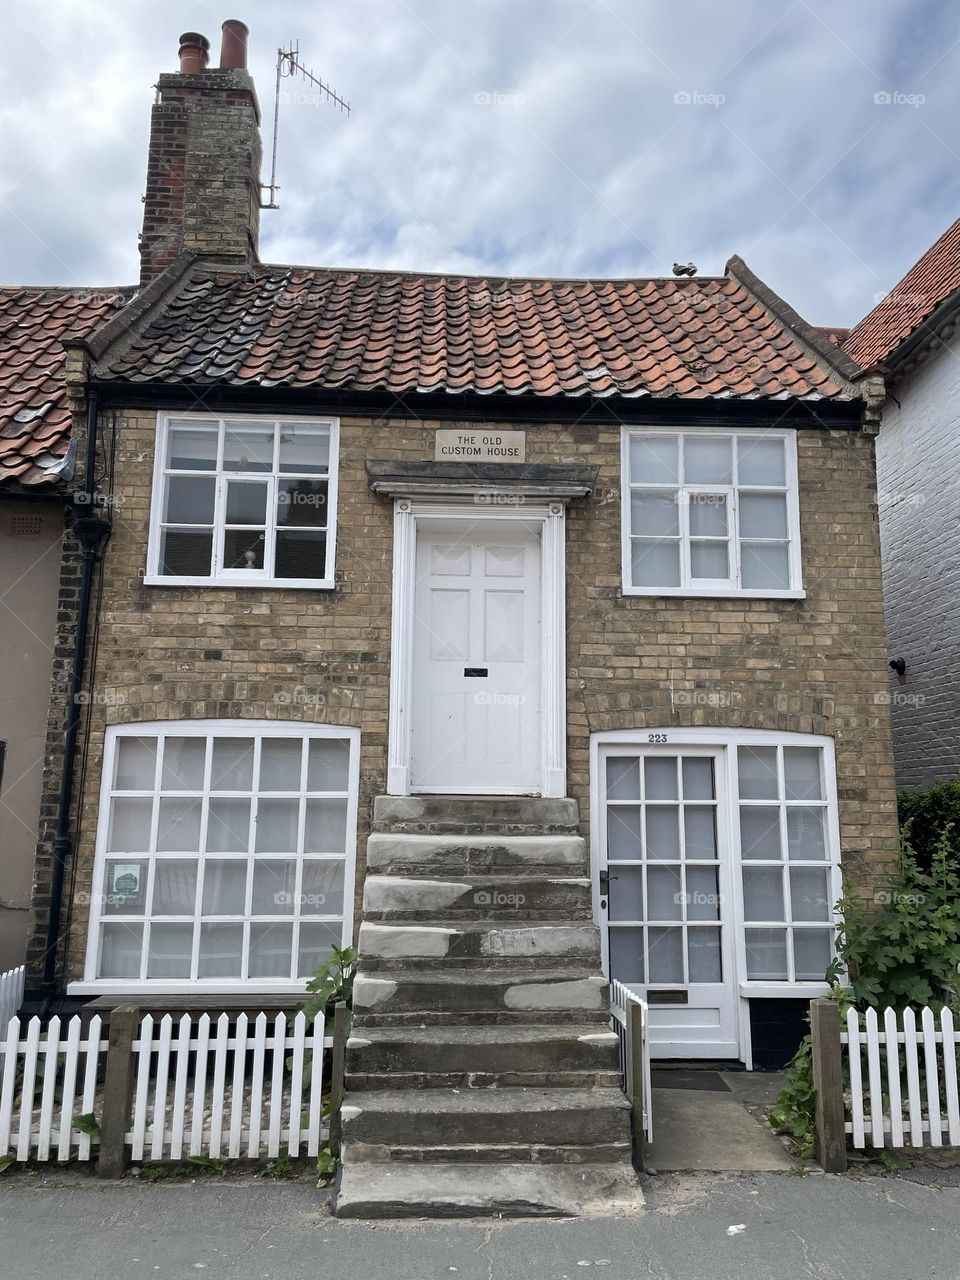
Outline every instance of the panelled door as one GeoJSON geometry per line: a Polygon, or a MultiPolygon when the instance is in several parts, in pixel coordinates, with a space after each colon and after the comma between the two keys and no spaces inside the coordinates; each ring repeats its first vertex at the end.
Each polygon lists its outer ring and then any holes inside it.
{"type": "Polygon", "coordinates": [[[522,520],[423,522],[418,530],[413,631],[411,788],[418,791],[490,794],[533,793],[540,791],[540,548],[538,532],[522,520]]]}
{"type": "Polygon", "coordinates": [[[649,1001],[651,1051],[656,1057],[719,1058],[739,1057],[729,841],[721,797],[725,795],[722,754],[711,749],[609,746],[600,752],[600,904],[608,972],[649,1001]]]}

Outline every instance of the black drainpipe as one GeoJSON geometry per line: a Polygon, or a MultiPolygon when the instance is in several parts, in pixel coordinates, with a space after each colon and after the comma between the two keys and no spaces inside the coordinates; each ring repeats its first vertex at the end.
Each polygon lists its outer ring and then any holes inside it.
{"type": "Polygon", "coordinates": [[[75,848],[75,836],[70,822],[78,739],[82,712],[81,694],[83,683],[90,612],[96,566],[110,531],[110,524],[97,505],[95,470],[97,437],[98,393],[95,387],[87,386],[87,433],[83,492],[71,494],[72,514],[71,529],[81,546],[82,560],[76,631],[65,733],[62,771],[53,854],[49,909],[43,970],[43,990],[48,1001],[55,994],[59,938],[62,915],[62,903],[67,863],[75,848]]]}

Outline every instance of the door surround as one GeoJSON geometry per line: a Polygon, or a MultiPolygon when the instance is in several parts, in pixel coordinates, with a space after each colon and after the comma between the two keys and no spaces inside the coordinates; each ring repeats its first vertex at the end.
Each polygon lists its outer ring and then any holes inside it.
{"type": "MultiPolygon", "coordinates": [[[[510,504],[478,504],[476,495],[470,492],[461,499],[445,498],[440,500],[397,498],[394,504],[394,527],[387,794],[404,796],[410,794],[413,669],[413,614],[415,594],[417,534],[420,525],[433,521],[515,521],[539,526],[541,598],[540,658],[541,704],[540,787],[535,793],[549,799],[566,796],[565,504],[560,501],[510,504]]],[[[511,794],[503,788],[497,794],[511,794]]]]}

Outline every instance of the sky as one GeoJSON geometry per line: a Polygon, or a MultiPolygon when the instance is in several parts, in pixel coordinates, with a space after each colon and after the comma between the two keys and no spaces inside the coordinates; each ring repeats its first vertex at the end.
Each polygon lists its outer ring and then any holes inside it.
{"type": "Polygon", "coordinates": [[[960,113],[957,109],[960,5],[954,0],[437,0],[238,0],[235,10],[203,0],[9,0],[0,12],[0,282],[107,286],[135,282],[152,87],[159,72],[177,70],[178,35],[192,29],[210,37],[215,66],[222,19],[240,17],[251,29],[251,67],[264,111],[265,155],[270,160],[276,50],[298,38],[302,61],[352,103],[348,118],[301,81],[283,81],[279,137],[279,209],[262,214],[261,258],[270,262],[504,275],[632,277],[669,274],[673,263],[693,261],[703,275],[717,275],[734,252],[813,324],[853,324],[960,213],[960,113]]]}

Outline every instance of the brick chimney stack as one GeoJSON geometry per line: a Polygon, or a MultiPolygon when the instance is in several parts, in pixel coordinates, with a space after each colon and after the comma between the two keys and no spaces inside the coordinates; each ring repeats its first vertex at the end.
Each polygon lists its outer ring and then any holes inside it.
{"type": "Polygon", "coordinates": [[[223,23],[220,67],[208,68],[210,42],[198,33],[188,32],[180,37],[180,71],[160,74],[157,86],[158,96],[152,111],[143,224],[140,240],[141,286],[147,285],[185,248],[212,260],[240,265],[258,261],[261,144],[259,103],[246,64],[248,30],[242,22],[229,20],[223,23]]]}

